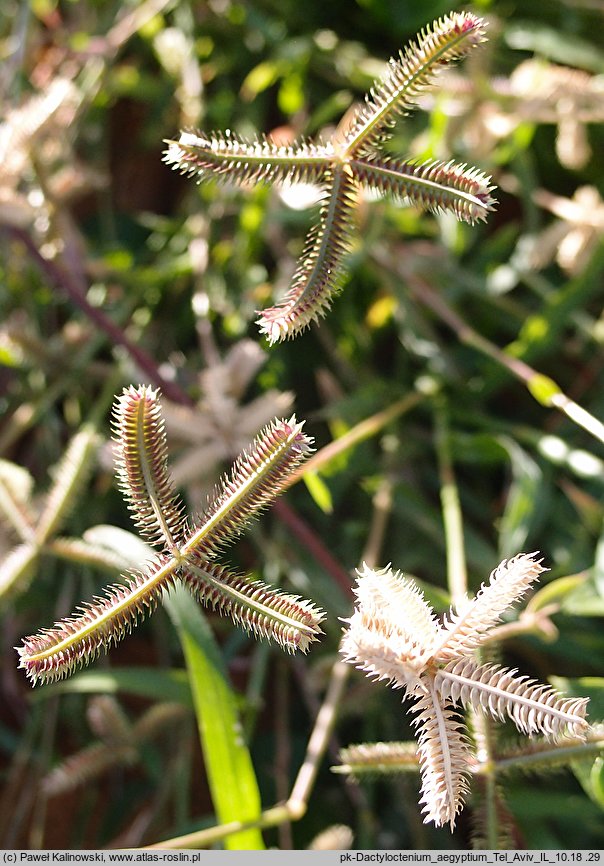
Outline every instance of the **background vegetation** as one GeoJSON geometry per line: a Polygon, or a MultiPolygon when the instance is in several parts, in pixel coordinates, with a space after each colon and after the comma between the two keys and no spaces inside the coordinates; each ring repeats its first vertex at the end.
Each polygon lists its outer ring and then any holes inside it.
{"type": "MultiPolygon", "coordinates": [[[[253,313],[286,287],[311,217],[273,190],[196,186],[161,164],[162,141],[185,127],[309,137],[332,125],[419,28],[461,3],[399,0],[214,0],[57,2],[4,0],[0,21],[2,120],[0,128],[0,431],[1,487],[21,504],[21,528],[39,525],[55,466],[82,423],[95,424],[101,446],[92,448],[71,509],[22,555],[24,541],[8,518],[0,529],[0,612],[2,623],[0,842],[4,848],[138,846],[212,826],[217,820],[192,708],[204,698],[189,688],[178,633],[186,632],[187,605],[160,611],[110,654],[65,684],[32,691],[16,665],[15,644],[115,580],[130,541],[85,534],[101,524],[130,530],[127,513],[113,482],[108,414],[114,393],[139,380],[162,387],[174,467],[193,510],[237,451],[271,417],[295,410],[320,448],[349,434],[356,441],[321,466],[308,485],[298,484],[228,554],[233,565],[310,597],[328,611],[325,638],[302,659],[247,639],[227,621],[209,616],[236,699],[264,808],[288,798],[336,658],[342,616],[350,615],[353,570],[363,559],[399,568],[419,579],[436,607],[446,607],[454,569],[465,562],[474,591],[502,558],[523,550],[541,550],[551,570],[501,651],[506,662],[592,699],[591,719],[601,719],[604,706],[604,588],[602,411],[604,218],[602,161],[604,102],[603,6],[598,0],[484,0],[473,7],[489,19],[489,43],[447,79],[396,132],[395,149],[421,157],[456,157],[493,174],[500,205],[486,225],[470,227],[381,201],[364,203],[347,286],[326,321],[295,340],[260,354],[253,313]],[[90,556],[92,540],[106,551],[96,567],[90,556]],[[451,525],[457,495],[464,529],[451,525]],[[86,539],[88,552],[65,540],[86,539]]],[[[265,844],[303,848],[332,823],[349,825],[355,847],[466,847],[475,833],[480,784],[454,835],[420,824],[415,775],[365,781],[357,787],[330,771],[343,744],[410,737],[409,722],[398,695],[351,673],[339,703],[334,733],[302,820],[265,831],[265,844]]],[[[604,847],[604,763],[592,759],[551,775],[505,777],[499,804],[513,843],[520,847],[604,847]]]]}

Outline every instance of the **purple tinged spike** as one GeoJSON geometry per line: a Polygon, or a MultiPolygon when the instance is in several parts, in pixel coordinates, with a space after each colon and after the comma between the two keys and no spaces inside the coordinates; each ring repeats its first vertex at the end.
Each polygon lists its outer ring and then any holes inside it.
{"type": "Polygon", "coordinates": [[[224,477],[200,522],[186,530],[181,503],[177,500],[167,466],[167,446],[157,391],[150,387],[127,388],[115,403],[114,412],[118,480],[141,533],[149,540],[162,544],[164,550],[142,569],[125,574],[124,582],[107,587],[103,594],[80,606],[72,615],[25,639],[18,649],[19,663],[33,684],[56,681],[68,675],[126,636],[157,605],[163,592],[181,579],[199,601],[231,616],[234,622],[257,636],[271,639],[290,652],[298,648],[305,652],[321,632],[320,623],[324,615],[309,602],[244,577],[235,576],[213,560],[222,547],[240,535],[251,518],[273,502],[291,474],[312,451],[312,440],[305,435],[295,416],[269,424],[246,451],[238,457],[230,474],[224,477]]]}

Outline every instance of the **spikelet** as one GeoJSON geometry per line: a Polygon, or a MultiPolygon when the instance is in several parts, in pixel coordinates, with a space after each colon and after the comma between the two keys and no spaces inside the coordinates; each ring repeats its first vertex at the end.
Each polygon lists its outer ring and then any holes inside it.
{"type": "Polygon", "coordinates": [[[461,12],[444,16],[422,31],[416,44],[412,42],[401,51],[398,58],[392,58],[382,79],[375,84],[354,116],[338,134],[345,142],[348,153],[356,156],[369,154],[383,143],[398,116],[406,114],[415,104],[420,94],[433,85],[436,74],[446,65],[464,56],[484,40],[484,21],[471,13],[461,12]]]}
{"type": "Polygon", "coordinates": [[[280,183],[284,184],[305,183],[320,183],[325,159],[331,146],[302,141],[295,146],[278,146],[265,139],[247,142],[228,130],[224,133],[211,133],[207,138],[202,133],[182,132],[178,141],[167,141],[168,148],[164,153],[164,161],[183,174],[196,178],[199,183],[211,179],[223,182],[243,185],[280,183]]]}
{"type": "Polygon", "coordinates": [[[545,569],[536,558],[537,553],[519,555],[509,560],[503,560],[497,568],[491,573],[489,583],[482,585],[475,598],[459,612],[451,612],[445,619],[439,638],[438,646],[433,649],[439,660],[454,658],[479,646],[485,633],[499,622],[502,613],[516,601],[520,600],[545,569]]]}
{"type": "Polygon", "coordinates": [[[292,279],[290,290],[279,304],[263,311],[257,323],[270,344],[293,337],[323,316],[329,311],[333,299],[341,289],[345,274],[344,260],[351,247],[351,236],[354,225],[354,212],[358,193],[356,180],[347,172],[339,167],[330,172],[326,172],[327,187],[322,200],[319,223],[312,228],[306,241],[305,249],[292,279]]]}
{"type": "Polygon", "coordinates": [[[265,583],[234,574],[219,564],[206,562],[200,559],[194,564],[190,562],[183,574],[183,580],[187,587],[200,602],[230,616],[233,622],[258,638],[270,639],[289,652],[300,650],[305,653],[312,642],[317,640],[321,633],[320,624],[324,616],[313,604],[298,597],[275,589],[265,583]]]}
{"type": "Polygon", "coordinates": [[[170,550],[182,537],[184,507],[177,495],[167,467],[167,444],[158,391],[142,385],[137,389],[132,386],[125,389],[114,405],[113,427],[115,460],[119,486],[133,514],[134,522],[143,538],[153,544],[161,543],[170,550]]]}

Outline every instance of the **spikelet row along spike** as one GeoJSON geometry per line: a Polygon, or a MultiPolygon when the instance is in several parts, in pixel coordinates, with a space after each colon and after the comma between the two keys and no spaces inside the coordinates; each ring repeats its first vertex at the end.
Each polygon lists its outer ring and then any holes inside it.
{"type": "Polygon", "coordinates": [[[488,177],[478,170],[452,161],[445,162],[433,160],[423,163],[386,157],[360,160],[351,163],[356,175],[366,186],[382,195],[390,195],[399,200],[404,200],[431,212],[451,212],[460,220],[472,224],[477,221],[486,219],[496,202],[491,195],[493,188],[488,177]]]}
{"type": "Polygon", "coordinates": [[[488,632],[497,625],[503,612],[527,592],[544,568],[536,553],[518,555],[501,563],[460,612],[451,612],[442,625],[437,622],[421,591],[391,569],[371,569],[366,566],[358,572],[355,611],[348,620],[340,651],[345,661],[356,666],[372,678],[385,681],[416,701],[412,709],[417,734],[422,784],[421,802],[426,821],[453,826],[468,789],[468,773],[478,759],[473,756],[461,716],[456,715],[455,705],[490,715],[497,720],[510,719],[522,733],[530,735],[538,733],[557,738],[568,735],[584,738],[589,727],[586,718],[587,698],[563,698],[553,688],[495,664],[478,664],[474,651],[490,638],[488,632]]]}
{"type": "Polygon", "coordinates": [[[183,554],[193,553],[212,559],[221,549],[240,534],[252,518],[274,501],[283,488],[287,479],[312,451],[312,440],[303,433],[301,425],[293,415],[289,420],[277,420],[263,430],[249,449],[236,460],[230,474],[225,476],[201,518],[194,525],[183,549],[183,554]]]}
{"type": "Polygon", "coordinates": [[[472,13],[461,12],[448,15],[434,22],[431,28],[424,28],[416,44],[412,42],[397,56],[389,61],[386,72],[380,81],[374,85],[355,115],[339,133],[348,156],[367,156],[384,143],[397,118],[414,107],[420,94],[433,85],[437,73],[446,65],[463,57],[484,39],[484,22],[472,13]]]}
{"type": "Polygon", "coordinates": [[[301,183],[320,183],[326,160],[332,157],[332,146],[303,141],[298,142],[295,147],[290,145],[278,146],[265,138],[247,142],[233,134],[211,133],[207,138],[201,133],[182,132],[178,142],[167,142],[169,146],[164,155],[164,161],[183,174],[196,177],[199,183],[208,179],[245,185],[256,183],[280,183],[284,184],[301,183]]]}
{"type": "Polygon", "coordinates": [[[508,716],[520,731],[526,734],[541,733],[547,736],[560,736],[566,734],[573,736],[583,736],[588,726],[585,717],[588,700],[581,698],[563,698],[552,687],[537,682],[526,676],[519,676],[518,671],[491,664],[478,665],[474,659],[463,658],[449,664],[436,675],[441,695],[467,706],[479,706],[501,721],[508,716]]]}
{"type": "Polygon", "coordinates": [[[272,590],[266,585],[230,575],[224,567],[207,562],[225,543],[239,535],[249,520],[276,498],[290,475],[311,452],[311,441],[295,418],[273,421],[235,462],[231,475],[226,475],[200,526],[187,528],[167,468],[167,447],[157,391],[149,387],[127,388],[115,404],[113,428],[117,443],[117,469],[119,482],[143,536],[162,543],[166,549],[141,570],[128,572],[122,584],[113,584],[93,600],[80,606],[74,614],[25,639],[18,649],[19,663],[33,684],[61,679],[118,641],[158,604],[163,591],[184,578],[200,601],[214,605],[223,613],[230,614],[235,623],[261,637],[270,637],[288,651],[305,650],[318,637],[323,614],[309,602],[272,590]]]}
{"type": "Polygon", "coordinates": [[[263,311],[258,321],[261,331],[271,344],[293,337],[329,311],[333,299],[341,290],[345,274],[344,260],[352,245],[351,237],[354,226],[354,214],[358,197],[358,183],[352,175],[342,169],[335,169],[331,174],[329,185],[325,191],[321,207],[319,222],[313,226],[306,240],[305,249],[292,279],[289,291],[280,303],[263,311]]]}

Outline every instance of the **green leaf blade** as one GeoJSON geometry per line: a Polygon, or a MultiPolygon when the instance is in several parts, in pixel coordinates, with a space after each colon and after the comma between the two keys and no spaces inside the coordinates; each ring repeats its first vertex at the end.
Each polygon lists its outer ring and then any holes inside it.
{"type": "MultiPolygon", "coordinates": [[[[243,740],[241,725],[237,711],[236,698],[226,678],[218,649],[200,610],[192,603],[191,598],[184,588],[178,586],[166,599],[166,606],[178,632],[188,669],[201,742],[213,802],[219,823],[241,822],[246,823],[258,820],[261,814],[261,799],[249,751],[243,740]]],[[[261,832],[253,827],[228,836],[225,845],[231,850],[264,850],[261,832]]]]}

